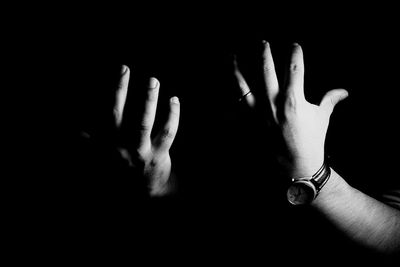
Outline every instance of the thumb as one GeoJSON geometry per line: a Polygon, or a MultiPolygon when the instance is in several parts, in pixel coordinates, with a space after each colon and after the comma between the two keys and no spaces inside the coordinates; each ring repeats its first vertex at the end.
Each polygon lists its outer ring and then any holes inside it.
{"type": "Polygon", "coordinates": [[[333,89],[335,90],[328,91],[324,96],[320,104],[320,107],[325,109],[327,111],[329,115],[333,112],[333,110],[337,103],[338,103],[348,97],[348,92],[344,89],[333,89]]]}

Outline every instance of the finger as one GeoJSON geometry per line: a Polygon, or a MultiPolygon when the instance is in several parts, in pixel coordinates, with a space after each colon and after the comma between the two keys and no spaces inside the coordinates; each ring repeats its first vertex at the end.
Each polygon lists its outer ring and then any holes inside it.
{"type": "Polygon", "coordinates": [[[255,99],[248,85],[239,69],[237,61],[235,56],[234,61],[234,75],[235,77],[240,90],[240,95],[241,97],[239,99],[240,102],[244,101],[246,103],[251,107],[253,107],[255,103],[255,99]]]}
{"type": "MultiPolygon", "coordinates": [[[[269,100],[271,104],[275,103],[275,100],[278,94],[279,88],[279,86],[274,63],[269,43],[265,41],[263,41],[264,45],[263,56],[263,69],[264,79],[267,95],[269,100]]],[[[276,105],[272,105],[273,109],[276,105]]]]}
{"type": "Polygon", "coordinates": [[[293,46],[292,53],[290,59],[290,63],[287,75],[287,83],[286,88],[288,96],[294,96],[294,100],[304,100],[304,69],[303,52],[299,44],[295,43],[293,46]]]}
{"type": "Polygon", "coordinates": [[[125,106],[128,89],[129,80],[130,76],[130,70],[127,66],[123,65],[121,69],[121,75],[119,83],[116,91],[115,100],[113,111],[114,113],[115,123],[117,127],[120,127],[122,121],[124,106],[125,106]]]}
{"type": "Polygon", "coordinates": [[[149,141],[150,139],[151,131],[154,123],[156,111],[159,92],[159,83],[157,79],[155,78],[150,78],[146,94],[146,97],[144,109],[141,126],[141,139],[143,144],[143,141],[149,141]]]}
{"type": "Polygon", "coordinates": [[[163,151],[168,151],[172,145],[172,144],[174,140],[178,129],[180,113],[180,103],[178,97],[172,97],[170,100],[170,110],[168,118],[166,123],[163,128],[157,136],[156,136],[154,144],[157,148],[163,151]]]}
{"type": "Polygon", "coordinates": [[[341,101],[348,97],[348,92],[344,89],[335,89],[326,93],[322,99],[320,106],[321,107],[326,110],[327,114],[330,115],[331,115],[335,106],[341,101]]]}

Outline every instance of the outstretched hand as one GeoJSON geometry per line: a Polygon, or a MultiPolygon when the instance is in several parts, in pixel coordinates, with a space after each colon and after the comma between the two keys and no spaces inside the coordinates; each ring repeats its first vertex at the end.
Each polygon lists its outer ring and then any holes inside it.
{"type": "MultiPolygon", "coordinates": [[[[112,118],[112,125],[107,123],[106,128],[97,134],[102,138],[97,138],[95,144],[102,151],[103,146],[106,149],[108,156],[116,155],[117,167],[129,168],[132,172],[127,172],[130,178],[135,179],[144,179],[144,184],[142,180],[133,180],[134,184],[138,186],[144,186],[145,188],[134,188],[142,192],[143,189],[151,196],[163,196],[172,192],[174,188],[174,182],[172,182],[170,149],[172,145],[178,129],[180,110],[180,103],[177,97],[170,98],[169,111],[166,121],[162,126],[158,132],[153,135],[153,127],[156,117],[156,112],[159,93],[160,83],[156,78],[150,78],[146,84],[134,85],[142,88],[135,88],[135,93],[129,97],[136,96],[139,98],[134,101],[139,101],[134,113],[134,119],[129,115],[126,107],[130,77],[130,70],[127,66],[123,65],[121,69],[117,88],[110,107],[107,112],[112,118]],[[105,134],[104,131],[109,131],[114,134],[105,134]],[[133,175],[138,173],[140,177],[133,175]]],[[[90,134],[84,133],[85,138],[91,138],[90,134]]],[[[102,121],[106,121],[105,117],[102,121]]]]}
{"type": "MultiPolygon", "coordinates": [[[[157,196],[164,195],[170,192],[172,188],[170,179],[171,173],[171,160],[169,152],[172,145],[178,129],[180,110],[179,98],[175,97],[170,98],[170,110],[167,120],[160,131],[153,139],[151,135],[155,119],[160,85],[159,81],[155,78],[150,78],[147,89],[143,112],[141,115],[141,124],[133,127],[139,131],[139,141],[133,148],[123,147],[117,147],[121,155],[131,165],[137,167],[141,166],[139,171],[143,174],[147,181],[149,192],[151,196],[157,196]],[[139,166],[133,162],[140,162],[139,166]]],[[[114,117],[117,130],[121,129],[121,125],[124,118],[124,108],[127,97],[128,87],[130,76],[130,69],[126,66],[122,66],[122,74],[116,95],[114,109],[114,117]]]]}
{"type": "Polygon", "coordinates": [[[234,73],[243,96],[243,100],[251,109],[256,107],[268,115],[266,119],[272,131],[278,132],[278,135],[281,139],[284,147],[280,147],[280,151],[285,151],[284,155],[279,155],[279,160],[287,173],[292,177],[300,177],[309,176],[315,173],[323,164],[325,151],[324,150],[325,139],[329,123],[330,117],[336,104],[340,101],[347,97],[348,93],[343,89],[338,89],[332,90],[326,93],[319,105],[312,104],[305,99],[304,90],[304,71],[303,52],[299,44],[293,45],[290,63],[286,71],[286,78],[283,85],[279,85],[274,63],[269,43],[264,41],[262,64],[263,62],[263,89],[259,95],[252,94],[247,82],[236,64],[234,73]]]}

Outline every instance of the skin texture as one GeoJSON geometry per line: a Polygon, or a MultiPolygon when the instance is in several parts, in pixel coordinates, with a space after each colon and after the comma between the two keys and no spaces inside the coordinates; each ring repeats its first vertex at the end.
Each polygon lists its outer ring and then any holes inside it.
{"type": "MultiPolygon", "coordinates": [[[[290,61],[286,70],[286,77],[284,85],[279,85],[275,70],[274,63],[269,43],[264,42],[262,59],[263,65],[263,80],[265,87],[261,95],[246,97],[245,102],[250,108],[257,108],[268,114],[266,119],[271,131],[277,132],[277,139],[283,140],[279,150],[286,152],[277,154],[278,160],[289,177],[304,177],[313,175],[323,163],[325,153],[324,148],[325,140],[330,118],[336,104],[348,96],[347,90],[341,89],[335,89],[326,93],[318,105],[307,102],[304,95],[304,70],[303,53],[299,44],[293,44],[290,61]]],[[[310,204],[316,211],[324,215],[328,221],[352,240],[361,245],[385,254],[397,254],[400,250],[400,211],[363,193],[349,185],[336,171],[332,170],[331,177],[316,199],[310,204]]],[[[236,63],[234,74],[244,96],[250,89],[236,63]]]]}

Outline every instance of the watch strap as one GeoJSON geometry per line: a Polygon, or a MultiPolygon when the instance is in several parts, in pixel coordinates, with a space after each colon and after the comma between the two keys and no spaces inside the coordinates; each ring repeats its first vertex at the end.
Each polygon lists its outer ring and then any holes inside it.
{"type": "Polygon", "coordinates": [[[320,191],[327,182],[329,179],[331,174],[331,170],[328,163],[328,157],[326,157],[322,165],[318,170],[316,173],[311,176],[304,177],[298,178],[294,178],[293,177],[292,182],[301,181],[309,181],[315,188],[316,196],[315,194],[314,199],[316,198],[320,191]]]}
{"type": "Polygon", "coordinates": [[[312,176],[310,180],[314,185],[316,189],[317,195],[323,187],[327,182],[329,179],[331,174],[331,170],[326,161],[324,161],[324,162],[320,169],[312,176]]]}

